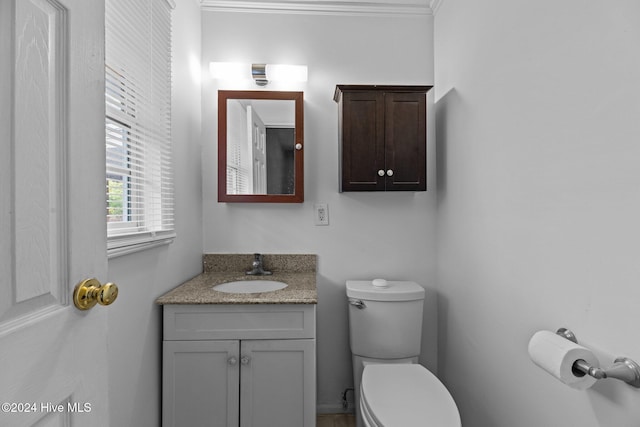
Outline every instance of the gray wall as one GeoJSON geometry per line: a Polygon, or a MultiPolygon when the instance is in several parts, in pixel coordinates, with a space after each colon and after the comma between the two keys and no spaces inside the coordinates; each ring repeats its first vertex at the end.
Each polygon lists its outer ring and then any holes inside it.
{"type": "Polygon", "coordinates": [[[156,427],[160,425],[161,359],[161,310],[154,303],[155,298],[202,271],[202,209],[200,123],[200,9],[198,0],[178,0],[173,15],[173,68],[172,123],[173,151],[175,177],[176,224],[177,238],[169,245],[109,260],[109,280],[118,284],[120,292],[117,301],[107,308],[101,308],[108,310],[109,391],[110,425],[117,426],[156,427]]]}
{"type": "Polygon", "coordinates": [[[318,354],[320,410],[340,410],[340,393],[351,385],[344,280],[378,277],[415,280],[427,288],[422,361],[428,368],[437,369],[458,402],[466,426],[635,426],[640,418],[637,390],[609,379],[582,393],[564,386],[532,364],[526,352],[527,341],[537,329],[573,328],[583,343],[595,349],[604,365],[620,354],[640,360],[640,346],[634,329],[640,318],[635,309],[640,298],[639,199],[639,136],[640,59],[636,44],[640,37],[636,18],[640,7],[635,0],[602,2],[572,0],[552,5],[495,0],[444,0],[435,19],[436,89],[430,94],[429,131],[429,192],[390,194],[338,193],[337,110],[332,98],[335,83],[433,84],[433,20],[428,17],[387,17],[204,13],[201,21],[198,0],[179,0],[174,15],[174,128],[178,238],[173,244],[109,261],[109,279],[121,285],[120,300],[109,308],[110,417],[113,425],[158,426],[160,410],[160,309],[153,304],[154,298],[201,271],[202,252],[240,252],[317,253],[319,257],[318,354]],[[216,88],[205,72],[212,59],[309,64],[309,83],[294,87],[271,85],[270,90],[305,90],[306,203],[298,205],[219,204],[216,200],[216,88]],[[328,202],[331,226],[313,226],[313,202],[328,202]],[[435,109],[437,109],[438,195],[435,191],[435,109]],[[438,284],[439,326],[436,331],[436,263],[438,284]]]}
{"type": "Polygon", "coordinates": [[[435,42],[438,174],[438,290],[440,294],[440,372],[458,403],[465,427],[637,426],[640,419],[639,391],[615,380],[604,380],[587,391],[576,391],[558,382],[531,362],[527,353],[528,340],[537,329],[572,328],[583,344],[594,349],[604,365],[620,354],[640,360],[639,322],[640,280],[640,185],[640,89],[639,4],[636,0],[537,2],[502,0],[445,0],[435,17],[435,42]]]}
{"type": "MultiPolygon", "coordinates": [[[[294,86],[270,84],[268,90],[304,90],[305,101],[305,203],[289,205],[267,204],[226,204],[217,202],[216,147],[217,89],[257,89],[254,84],[230,86],[204,78],[202,90],[204,251],[216,253],[313,253],[318,255],[318,402],[320,411],[342,411],[340,400],[343,390],[352,385],[345,289],[345,280],[383,278],[417,281],[427,288],[427,296],[423,345],[423,364],[436,369],[435,250],[435,156],[428,158],[430,191],[419,193],[338,193],[338,124],[337,106],[332,99],[336,84],[429,84],[433,83],[432,16],[383,17],[258,13],[226,13],[205,11],[202,15],[202,64],[205,71],[210,61],[223,61],[307,64],[309,68],[309,82],[294,86]],[[330,226],[313,226],[313,203],[328,202],[330,226]]],[[[429,115],[429,156],[434,154],[433,111],[429,115]]]]}

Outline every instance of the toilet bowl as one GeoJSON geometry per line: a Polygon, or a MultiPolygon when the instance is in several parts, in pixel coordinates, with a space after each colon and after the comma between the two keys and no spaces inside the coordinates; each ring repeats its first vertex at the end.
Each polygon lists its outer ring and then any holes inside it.
{"type": "Polygon", "coordinates": [[[432,373],[422,366],[417,364],[368,364],[363,371],[360,398],[360,408],[364,427],[461,427],[461,422],[457,406],[446,388],[432,373]]]}

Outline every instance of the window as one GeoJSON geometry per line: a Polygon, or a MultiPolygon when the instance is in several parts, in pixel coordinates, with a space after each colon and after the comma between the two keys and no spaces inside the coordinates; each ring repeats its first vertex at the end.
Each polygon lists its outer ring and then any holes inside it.
{"type": "Polygon", "coordinates": [[[227,127],[227,167],[226,171],[227,181],[227,194],[250,194],[253,192],[252,188],[252,169],[251,138],[249,134],[249,122],[248,118],[251,110],[251,106],[247,106],[238,100],[227,100],[227,121],[229,124],[227,127]]]}
{"type": "Polygon", "coordinates": [[[105,68],[106,132],[106,181],[108,253],[112,257],[172,241],[175,236],[174,229],[173,173],[171,159],[171,5],[167,0],[106,0],[105,68]]]}

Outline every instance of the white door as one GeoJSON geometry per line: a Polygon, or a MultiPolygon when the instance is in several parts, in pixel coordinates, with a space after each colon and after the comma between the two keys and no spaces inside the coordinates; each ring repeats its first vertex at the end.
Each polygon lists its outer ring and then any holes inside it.
{"type": "Polygon", "coordinates": [[[108,426],[106,337],[107,307],[99,306],[87,311],[77,310],[71,301],[75,284],[91,276],[106,281],[104,118],[104,0],[0,0],[0,404],[0,426],[108,426]]]}
{"type": "Polygon", "coordinates": [[[266,127],[262,120],[253,107],[248,106],[248,124],[253,164],[253,192],[250,194],[267,194],[267,178],[266,174],[267,170],[266,143],[266,127]]]}

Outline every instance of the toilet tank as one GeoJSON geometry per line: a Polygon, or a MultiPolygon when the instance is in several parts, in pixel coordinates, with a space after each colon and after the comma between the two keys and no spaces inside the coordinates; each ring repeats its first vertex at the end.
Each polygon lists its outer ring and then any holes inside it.
{"type": "Polygon", "coordinates": [[[395,359],[412,357],[420,354],[424,290],[421,286],[414,282],[406,281],[387,281],[385,286],[376,286],[370,281],[351,281],[346,281],[346,289],[349,305],[350,348],[353,354],[364,357],[382,359],[395,359]]]}

